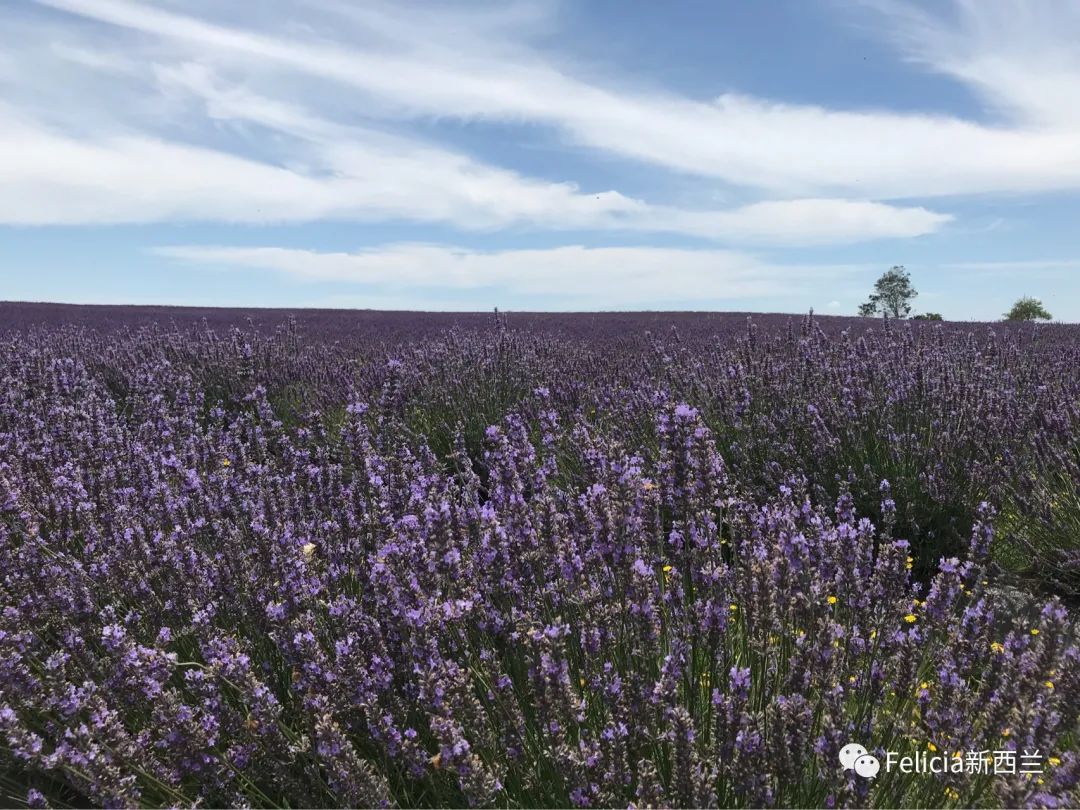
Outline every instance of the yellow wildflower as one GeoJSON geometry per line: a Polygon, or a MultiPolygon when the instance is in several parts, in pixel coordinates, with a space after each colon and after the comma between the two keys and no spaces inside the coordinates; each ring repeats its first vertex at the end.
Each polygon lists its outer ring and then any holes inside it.
{"type": "Polygon", "coordinates": [[[1047,689],[1053,690],[1054,688],[1054,684],[1052,681],[1048,680],[1044,682],[1047,689]]]}
{"type": "Polygon", "coordinates": [[[1030,634],[1033,636],[1037,636],[1040,632],[1037,628],[1033,628],[1032,630],[1031,628],[1030,634]]]}
{"type": "Polygon", "coordinates": [[[998,654],[1002,654],[1004,651],[1004,645],[997,641],[991,643],[990,647],[991,651],[998,654]]]}
{"type": "Polygon", "coordinates": [[[831,596],[828,596],[827,601],[830,605],[835,605],[838,601],[837,597],[833,595],[829,595],[831,596]]]}
{"type": "Polygon", "coordinates": [[[670,565],[665,565],[662,569],[664,573],[670,573],[673,569],[674,568],[670,565]]]}
{"type": "Polygon", "coordinates": [[[908,613],[903,619],[908,623],[912,623],[916,622],[917,618],[914,614],[908,613]]]}
{"type": "Polygon", "coordinates": [[[928,750],[932,752],[936,752],[938,750],[936,745],[932,742],[928,742],[927,745],[928,750]]]}
{"type": "Polygon", "coordinates": [[[1061,763],[1060,758],[1056,757],[1049,757],[1047,761],[1053,767],[1058,767],[1061,763]]]}
{"type": "Polygon", "coordinates": [[[231,466],[231,461],[228,459],[224,459],[221,464],[225,467],[227,467],[231,466]]]}

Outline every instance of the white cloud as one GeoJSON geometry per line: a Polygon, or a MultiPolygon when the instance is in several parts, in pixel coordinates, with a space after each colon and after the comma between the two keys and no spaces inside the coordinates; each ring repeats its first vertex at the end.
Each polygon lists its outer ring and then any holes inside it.
{"type": "Polygon", "coordinates": [[[989,108],[1006,114],[997,124],[944,116],[837,109],[729,94],[708,101],[637,86],[627,77],[602,79],[531,41],[530,32],[556,25],[548,6],[539,3],[417,10],[393,3],[267,2],[258,16],[236,14],[210,1],[158,4],[115,0],[35,0],[43,17],[0,30],[0,224],[138,223],[163,221],[302,222],[324,219],[440,223],[467,230],[522,228],[670,233],[736,244],[803,245],[914,237],[937,231],[952,219],[949,214],[893,199],[1080,188],[1080,117],[1064,99],[1080,94],[1080,60],[1071,44],[1080,31],[1077,9],[1009,0],[1008,6],[958,1],[956,15],[930,14],[890,0],[867,0],[886,35],[915,63],[970,86],[989,108]],[[738,202],[722,211],[687,208],[575,183],[573,177],[548,180],[501,168],[436,140],[447,122],[541,124],[540,134],[583,146],[716,182],[716,192],[738,202]]]}
{"type": "Polygon", "coordinates": [[[344,148],[329,173],[308,173],[202,148],[145,137],[113,137],[96,142],[78,141],[35,128],[19,129],[9,126],[0,136],[0,171],[6,180],[0,193],[0,221],[12,224],[138,223],[177,219],[191,221],[276,222],[328,219],[402,219],[449,223],[469,229],[495,228],[525,223],[540,227],[604,227],[608,219],[640,205],[614,192],[593,195],[580,193],[573,185],[536,182],[440,150],[357,143],[344,148]]]}
{"type": "Polygon", "coordinates": [[[798,199],[760,202],[728,210],[692,210],[646,204],[614,192],[580,193],[572,185],[532,183],[475,163],[459,155],[416,142],[325,121],[303,109],[253,93],[242,86],[223,87],[204,66],[189,63],[173,68],[157,68],[157,78],[167,88],[188,92],[205,102],[208,115],[216,121],[248,122],[283,132],[301,140],[312,154],[308,158],[335,175],[359,178],[370,191],[350,189],[350,203],[359,211],[368,210],[421,219],[454,219],[468,226],[469,200],[483,199],[503,225],[519,220],[546,227],[622,229],[677,233],[726,240],[804,244],[844,242],[893,237],[911,237],[931,233],[951,220],[951,216],[918,207],[897,207],[875,202],[838,199],[798,199]],[[504,193],[485,194],[474,186],[480,177],[502,177],[504,193]],[[421,214],[425,207],[438,204],[439,193],[448,189],[461,191],[444,210],[421,214]],[[398,195],[403,197],[399,206],[391,205],[398,195]],[[542,189],[551,193],[545,201],[542,189]]]}
{"type": "Polygon", "coordinates": [[[289,161],[280,165],[122,129],[108,136],[73,138],[0,103],[0,169],[6,180],[0,191],[0,224],[142,223],[169,220],[245,222],[303,222],[321,219],[400,220],[447,223],[473,231],[520,226],[551,229],[590,229],[664,232],[743,242],[806,244],[917,236],[935,231],[951,217],[919,207],[900,207],[864,201],[817,199],[764,202],[724,211],[689,210],[648,204],[613,191],[584,192],[571,183],[550,183],[480,163],[462,154],[415,139],[327,121],[295,104],[257,94],[241,85],[224,84],[204,64],[155,65],[151,72],[160,89],[177,105],[200,104],[208,118],[224,126],[260,128],[285,141],[282,151],[289,161]]]}
{"type": "Polygon", "coordinates": [[[738,241],[801,244],[915,236],[935,231],[951,217],[916,207],[901,208],[877,203],[839,200],[798,200],[761,203],[726,211],[692,211],[646,204],[614,192],[584,193],[570,183],[546,183],[477,163],[464,156],[415,142],[354,131],[349,138],[296,150],[315,165],[312,171],[273,165],[217,151],[140,135],[117,135],[95,141],[72,138],[4,113],[0,105],[0,176],[0,223],[21,225],[154,222],[169,220],[245,222],[302,222],[322,219],[403,220],[449,223],[465,229],[494,229],[518,225],[554,229],[592,229],[667,232],[738,241]]]}
{"type": "Polygon", "coordinates": [[[1080,109],[1068,100],[1075,97],[1080,87],[1080,53],[1075,44],[1080,34],[1080,5],[1070,0],[995,0],[991,2],[955,0],[950,20],[943,22],[940,7],[935,15],[896,0],[862,0],[890,24],[881,29],[912,62],[953,79],[972,89],[989,108],[1021,126],[1076,132],[1080,124],[1080,109]]]}
{"type": "Polygon", "coordinates": [[[861,234],[863,238],[912,237],[933,232],[953,218],[949,215],[933,212],[921,207],[899,207],[873,202],[836,199],[796,199],[761,202],[722,212],[691,212],[658,209],[642,214],[655,222],[669,221],[682,227],[670,229],[746,242],[804,244],[819,244],[858,241],[861,234]]]}
{"type": "Polygon", "coordinates": [[[558,309],[621,308],[659,308],[666,302],[694,299],[711,302],[763,297],[789,298],[808,295],[830,280],[843,279],[865,268],[843,265],[789,265],[769,263],[751,255],[735,251],[662,248],[594,248],[570,246],[547,249],[486,252],[440,245],[401,244],[350,253],[267,247],[168,246],[154,249],[158,256],[225,269],[243,268],[274,271],[302,282],[341,282],[371,286],[384,296],[409,291],[422,295],[425,289],[455,293],[495,289],[505,298],[546,296],[561,299],[558,309]]]}
{"type": "Polygon", "coordinates": [[[527,34],[504,19],[501,37],[470,36],[464,28],[442,26],[446,19],[375,5],[343,13],[340,30],[318,29],[318,35],[242,29],[123,0],[39,0],[49,6],[161,38],[177,46],[229,62],[253,78],[288,73],[300,84],[323,81],[354,92],[349,106],[383,117],[429,117],[538,123],[553,126],[581,145],[784,196],[850,196],[879,199],[1080,188],[1080,122],[1066,100],[1080,93],[1080,76],[1072,43],[1080,36],[1080,15],[1065,4],[1048,5],[1012,0],[1005,9],[993,3],[960,2],[956,19],[916,12],[909,6],[877,1],[883,29],[930,69],[945,73],[977,90],[990,106],[1012,109],[1012,120],[996,125],[950,117],[888,112],[840,110],[725,94],[712,103],[658,91],[622,90],[574,75],[563,56],[547,54],[527,44],[527,34]],[[349,37],[365,47],[349,47],[349,37]]]}

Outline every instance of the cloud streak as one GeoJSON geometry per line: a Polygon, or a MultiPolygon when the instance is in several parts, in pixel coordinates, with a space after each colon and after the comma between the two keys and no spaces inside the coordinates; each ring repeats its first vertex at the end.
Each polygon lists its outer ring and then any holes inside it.
{"type": "MultiPolygon", "coordinates": [[[[408,221],[447,224],[473,232],[520,227],[551,230],[597,230],[665,233],[745,243],[821,244],[919,236],[940,229],[952,217],[920,207],[838,199],[772,200],[724,210],[694,210],[651,204],[608,190],[588,192],[569,182],[557,183],[522,176],[417,138],[389,134],[372,127],[338,124],[288,101],[264,96],[242,85],[226,83],[204,64],[186,63],[153,66],[152,75],[162,94],[181,109],[195,104],[214,125],[235,128],[241,137],[272,132],[286,161],[275,163],[146,134],[134,127],[97,137],[73,137],[0,103],[0,169],[6,181],[0,191],[0,222],[16,225],[138,223],[181,220],[256,223],[306,222],[319,220],[408,221]]],[[[126,66],[110,60],[105,69],[126,73],[126,66]]]]}
{"type": "Polygon", "coordinates": [[[788,298],[812,295],[822,282],[844,278],[864,268],[844,265],[792,265],[771,263],[738,251],[661,248],[594,248],[571,246],[533,250],[482,251],[439,245],[398,244],[356,252],[326,252],[276,247],[162,246],[153,253],[173,260],[226,270],[251,269],[274,272],[304,283],[324,282],[369,285],[385,296],[407,291],[442,291],[452,296],[486,290],[497,295],[495,301],[546,296],[561,310],[587,309],[602,301],[605,308],[661,308],[665,302],[696,300],[711,303],[766,297],[788,298]]]}
{"type": "Polygon", "coordinates": [[[1062,100],[1080,92],[1080,76],[1074,57],[1053,72],[1039,71],[1080,36],[1080,14],[1036,12],[1036,4],[1011,0],[1008,14],[991,4],[961,3],[959,19],[930,16],[898,3],[872,3],[898,45],[919,63],[973,87],[989,104],[1013,109],[1012,120],[996,125],[943,116],[843,110],[728,94],[713,100],[696,100],[669,93],[619,90],[572,75],[558,57],[529,47],[522,33],[496,46],[474,39],[461,47],[461,30],[446,33],[417,15],[394,14],[381,5],[346,16],[352,37],[375,45],[359,49],[329,40],[244,30],[121,0],[39,0],[48,6],[242,62],[248,72],[266,72],[267,66],[346,87],[367,100],[373,113],[390,117],[531,122],[555,128],[572,141],[590,148],[776,195],[887,199],[1080,188],[1080,123],[1062,100]],[[1033,39],[1023,48],[1010,45],[1010,21],[1019,15],[1033,39]],[[1032,84],[1042,89],[1034,102],[1023,101],[1032,84]],[[1036,53],[1052,54],[1039,62],[1036,53]]]}
{"type": "Polygon", "coordinates": [[[517,226],[555,230],[608,230],[682,234],[708,239],[766,243],[815,244],[917,236],[935,231],[951,218],[920,207],[897,207],[873,202],[818,199],[765,202],[723,211],[696,211],[648,204],[611,191],[584,193],[571,183],[546,183],[479,163],[455,153],[411,141],[355,131],[348,139],[305,147],[316,171],[304,172],[212,150],[140,135],[118,135],[93,141],[72,138],[4,113],[0,106],[0,172],[5,180],[0,192],[0,223],[25,225],[144,223],[175,220],[257,223],[305,222],[326,219],[372,221],[400,220],[451,224],[467,230],[493,230],[517,226]]]}

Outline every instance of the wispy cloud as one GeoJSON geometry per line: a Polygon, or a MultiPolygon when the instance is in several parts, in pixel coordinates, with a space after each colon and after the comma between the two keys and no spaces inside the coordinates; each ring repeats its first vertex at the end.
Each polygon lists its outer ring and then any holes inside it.
{"type": "Polygon", "coordinates": [[[734,245],[815,245],[922,236],[943,229],[954,217],[924,199],[992,192],[1033,192],[1080,188],[1080,118],[1066,100],[1080,94],[1080,62],[1071,44],[1080,34],[1080,15],[1073,6],[1006,0],[997,5],[959,0],[950,13],[884,0],[864,0],[885,38],[915,64],[968,86],[997,117],[995,123],[938,115],[843,109],[728,93],[712,100],[642,86],[626,76],[583,69],[566,54],[537,44],[530,32],[557,27],[557,6],[544,3],[416,9],[394,3],[267,2],[259,15],[239,16],[205,0],[182,4],[108,0],[19,0],[39,16],[9,23],[0,34],[0,175],[0,224],[35,225],[204,221],[267,223],[331,220],[435,223],[470,232],[515,229],[585,232],[664,233],[734,245]],[[551,149],[617,158],[638,170],[709,183],[732,204],[718,210],[581,184],[575,176],[541,177],[500,165],[493,158],[438,139],[447,121],[537,129],[551,149]]]}
{"type": "Polygon", "coordinates": [[[1012,1],[1003,4],[959,2],[957,14],[919,12],[907,5],[873,2],[892,38],[928,68],[947,74],[978,91],[988,104],[1011,108],[1012,118],[995,125],[952,117],[837,109],[729,94],[708,101],[654,91],[614,89],[615,84],[578,77],[564,56],[537,49],[509,23],[500,38],[468,37],[467,33],[377,4],[358,12],[343,4],[335,34],[249,30],[122,0],[39,0],[51,7],[145,34],[228,62],[254,80],[284,72],[350,89],[369,114],[391,119],[427,117],[536,123],[549,126],[579,145],[777,195],[885,199],[1080,188],[1080,125],[1065,99],[1080,93],[1080,80],[1071,43],[1080,37],[1080,16],[1063,4],[1012,1]],[[1024,36],[1011,38],[1013,24],[1020,25],[1024,36]]]}
{"type": "Polygon", "coordinates": [[[1080,127],[1080,109],[1070,101],[1080,89],[1080,53],[1075,44],[1080,34],[1080,5],[1070,0],[996,0],[992,2],[957,0],[949,6],[938,6],[933,13],[914,5],[893,0],[861,0],[877,14],[875,31],[884,34],[905,56],[918,66],[953,79],[974,91],[990,110],[1020,128],[1076,133],[1080,127]]]}
{"type": "Polygon", "coordinates": [[[292,155],[306,158],[310,168],[301,170],[151,136],[119,134],[94,140],[78,139],[7,113],[0,104],[0,175],[0,222],[19,225],[158,222],[167,220],[266,223],[330,219],[375,221],[396,220],[445,223],[474,231],[519,226],[547,229],[664,232],[714,239],[766,243],[803,244],[850,242],[887,237],[912,237],[932,232],[952,218],[920,207],[901,207],[862,201],[818,199],[764,202],[721,211],[690,210],[648,204],[612,191],[584,192],[571,183],[548,183],[479,163],[463,155],[416,141],[353,129],[329,140],[317,135],[318,119],[297,117],[295,129],[287,122],[295,111],[283,108],[260,107],[257,120],[269,126],[272,116],[281,115],[278,128],[306,140],[293,146],[292,155]]]}
{"type": "Polygon", "coordinates": [[[398,138],[358,137],[318,149],[297,146],[292,154],[314,162],[305,170],[147,135],[118,133],[95,139],[76,138],[4,113],[0,106],[0,171],[5,179],[0,192],[0,221],[16,224],[136,223],[169,220],[248,222],[281,222],[341,219],[444,221],[469,229],[495,228],[525,223],[541,227],[604,227],[607,220],[641,209],[641,204],[616,193],[584,194],[573,185],[536,181],[473,161],[464,156],[398,138]]]}
{"type": "Polygon", "coordinates": [[[367,285],[389,295],[410,291],[442,291],[453,295],[486,289],[497,292],[496,301],[550,295],[557,309],[585,309],[602,300],[604,308],[657,308],[674,301],[730,302],[761,297],[799,298],[811,295],[824,282],[845,278],[866,268],[847,265],[797,265],[772,263],[738,251],[661,248],[593,248],[573,246],[534,250],[480,251],[440,245],[399,244],[355,252],[330,252],[272,247],[165,246],[155,249],[156,255],[224,270],[244,268],[275,272],[304,282],[339,282],[367,285]]]}
{"type": "MultiPolygon", "coordinates": [[[[571,182],[547,182],[495,167],[418,138],[391,134],[374,127],[337,123],[290,101],[261,95],[242,84],[225,82],[204,63],[153,64],[148,72],[162,97],[182,108],[197,104],[199,115],[219,126],[233,127],[240,138],[269,134],[270,161],[204,146],[195,146],[143,130],[131,122],[103,128],[109,134],[70,134],[0,103],[0,166],[6,181],[0,192],[0,222],[21,225],[153,222],[167,220],[273,223],[330,219],[376,221],[393,220],[444,223],[471,230],[525,227],[548,229],[665,232],[717,240],[793,244],[837,243],[922,235],[938,229],[952,217],[920,207],[837,199],[778,200],[723,210],[693,210],[647,203],[610,190],[586,191],[571,182]]],[[[109,72],[128,72],[119,58],[94,64],[109,72]]],[[[64,46],[61,55],[85,63],[83,52],[64,46]]]]}
{"type": "MultiPolygon", "coordinates": [[[[690,209],[631,197],[609,188],[582,188],[571,178],[552,182],[496,166],[398,127],[402,116],[488,117],[564,125],[608,120],[615,129],[594,144],[614,151],[664,120],[675,138],[683,128],[700,138],[709,122],[679,119],[689,108],[714,109],[685,100],[627,97],[567,76],[515,38],[515,28],[538,17],[536,6],[522,5],[469,19],[441,16],[420,26],[394,6],[326,6],[323,30],[335,33],[333,42],[279,20],[280,33],[242,29],[123,0],[49,0],[41,4],[63,12],[35,25],[9,26],[7,44],[22,68],[0,76],[6,102],[0,104],[0,223],[25,225],[209,221],[266,223],[338,220],[433,222],[470,230],[508,228],[663,232],[730,242],[793,244],[838,243],[924,235],[950,222],[950,215],[916,206],[823,196],[762,200],[720,210],[690,209]],[[476,33],[495,29],[506,36],[497,47],[476,33]],[[94,20],[94,27],[68,25],[79,18],[94,20]],[[328,24],[330,18],[345,20],[344,32],[328,24]],[[447,37],[468,38],[468,49],[447,37]]],[[[662,149],[682,149],[677,141],[665,140],[662,149]]]]}

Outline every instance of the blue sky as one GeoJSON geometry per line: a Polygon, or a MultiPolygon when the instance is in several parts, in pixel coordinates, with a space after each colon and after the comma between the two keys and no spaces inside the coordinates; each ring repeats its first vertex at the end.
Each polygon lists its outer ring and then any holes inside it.
{"type": "Polygon", "coordinates": [[[904,263],[920,292],[914,308],[956,319],[994,319],[1022,294],[1040,296],[1057,319],[1080,322],[1080,83],[1080,5],[1068,0],[915,3],[898,0],[651,3],[620,0],[429,3],[265,0],[255,4],[192,0],[6,0],[0,36],[0,299],[116,303],[476,310],[708,309],[853,314],[882,270],[904,263]]]}

